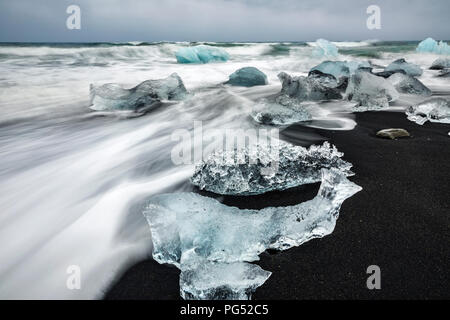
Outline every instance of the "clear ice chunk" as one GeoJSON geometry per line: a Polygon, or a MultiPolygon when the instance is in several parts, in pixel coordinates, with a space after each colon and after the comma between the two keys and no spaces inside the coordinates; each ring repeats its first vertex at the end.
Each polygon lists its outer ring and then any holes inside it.
{"type": "Polygon", "coordinates": [[[343,201],[360,191],[361,187],[349,181],[344,173],[337,169],[323,170],[321,174],[321,185],[317,196],[311,200],[293,206],[283,207],[271,207],[260,210],[245,210],[227,206],[214,199],[191,193],[167,194],[150,197],[144,213],[151,229],[153,244],[153,258],[160,263],[172,264],[181,269],[180,282],[180,292],[182,297],[189,299],[249,299],[252,291],[262,284],[270,276],[268,272],[245,263],[259,260],[258,255],[268,249],[283,250],[298,246],[311,239],[323,237],[333,232],[343,201]]]}
{"type": "Polygon", "coordinates": [[[97,111],[112,110],[137,110],[150,107],[164,100],[181,100],[186,97],[187,92],[182,80],[175,72],[166,78],[158,80],[148,80],[130,89],[125,89],[117,84],[107,84],[100,86],[95,86],[91,84],[90,89],[90,108],[97,111]]]}
{"type": "Polygon", "coordinates": [[[350,77],[345,96],[348,100],[358,103],[354,106],[354,111],[360,111],[377,110],[389,107],[389,101],[396,100],[399,96],[398,92],[390,82],[384,78],[375,75],[365,71],[360,70],[350,77]]]}
{"type": "Polygon", "coordinates": [[[439,58],[433,62],[431,67],[429,68],[432,70],[441,70],[445,69],[450,68],[450,58],[439,58]]]}
{"type": "Polygon", "coordinates": [[[450,53],[450,46],[446,43],[442,41],[438,42],[432,38],[428,38],[419,43],[418,47],[416,49],[417,52],[425,52],[439,54],[445,54],[449,55],[450,53]]]}
{"type": "Polygon", "coordinates": [[[249,195],[260,194],[275,190],[283,190],[320,181],[321,177],[320,170],[324,168],[336,168],[349,176],[353,174],[351,170],[352,164],[341,159],[343,154],[327,142],[322,145],[313,145],[308,148],[293,145],[279,140],[277,144],[259,145],[255,147],[245,147],[233,150],[216,150],[205,160],[197,166],[190,181],[200,189],[223,195],[249,195]]]}
{"type": "Polygon", "coordinates": [[[310,70],[310,73],[316,70],[321,72],[325,74],[329,74],[335,77],[338,81],[342,81],[342,78],[348,78],[355,73],[358,69],[365,68],[371,68],[370,62],[365,61],[361,62],[357,61],[324,61],[310,70]]]}
{"type": "Polygon", "coordinates": [[[338,56],[338,48],[332,43],[327,40],[323,39],[318,39],[315,43],[313,51],[313,56],[317,58],[336,57],[338,56]]]}
{"type": "Polygon", "coordinates": [[[179,49],[175,54],[178,63],[205,63],[221,61],[226,62],[229,58],[229,54],[225,50],[213,46],[205,45],[199,45],[197,46],[187,47],[179,49]]]}
{"type": "Polygon", "coordinates": [[[268,84],[267,76],[261,71],[254,67],[246,67],[239,69],[230,75],[229,80],[225,83],[230,85],[239,86],[250,87],[255,86],[264,85],[268,84]]]}
{"type": "Polygon", "coordinates": [[[424,84],[414,77],[406,74],[399,73],[395,73],[389,77],[388,80],[396,89],[400,93],[417,95],[428,96],[432,94],[431,90],[424,85],[424,84]]]}
{"type": "Polygon", "coordinates": [[[415,122],[420,125],[422,125],[428,121],[433,122],[446,123],[450,123],[450,101],[443,98],[431,98],[420,103],[416,105],[408,107],[406,111],[407,118],[411,121],[415,122]]]}
{"type": "Polygon", "coordinates": [[[420,66],[406,62],[406,60],[402,58],[395,61],[388,65],[384,70],[384,72],[392,72],[403,71],[407,74],[415,77],[416,76],[421,76],[423,72],[423,71],[420,66]]]}
{"type": "Polygon", "coordinates": [[[342,95],[337,87],[329,87],[327,83],[322,81],[322,79],[315,77],[302,77],[304,76],[293,77],[283,72],[277,75],[282,84],[281,95],[286,95],[292,98],[298,99],[300,101],[315,101],[335,99],[341,99],[342,95]]]}
{"type": "Polygon", "coordinates": [[[254,106],[251,113],[252,118],[258,123],[272,125],[285,125],[312,120],[312,116],[308,111],[306,107],[310,105],[316,105],[312,102],[299,102],[298,100],[287,97],[288,96],[280,95],[273,102],[266,99],[262,99],[256,104],[254,106]]]}

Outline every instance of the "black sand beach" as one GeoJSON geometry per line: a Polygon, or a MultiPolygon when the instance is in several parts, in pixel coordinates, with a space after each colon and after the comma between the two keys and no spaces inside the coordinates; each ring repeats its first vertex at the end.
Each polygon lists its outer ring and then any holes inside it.
{"type": "MultiPolygon", "coordinates": [[[[286,129],[283,133],[291,142],[295,142],[295,133],[299,131],[318,134],[335,145],[345,154],[344,159],[353,163],[356,176],[350,178],[364,189],[344,202],[335,231],[325,238],[313,240],[299,247],[278,253],[263,253],[258,263],[262,268],[274,272],[267,282],[255,291],[253,299],[449,299],[450,269],[450,135],[450,125],[426,123],[423,127],[407,120],[404,113],[381,112],[356,113],[357,127],[351,131],[330,131],[310,129],[297,125],[286,129]],[[409,131],[413,137],[393,141],[377,138],[374,133],[383,128],[403,128],[409,131]],[[366,286],[366,268],[371,265],[378,265],[381,269],[381,290],[368,290],[366,286]]],[[[105,299],[179,299],[178,271],[175,267],[160,265],[152,260],[147,260],[132,267],[114,284],[106,295],[105,299]]],[[[319,185],[314,185],[253,197],[225,197],[224,203],[244,208],[257,208],[295,204],[314,197],[319,185]]]]}

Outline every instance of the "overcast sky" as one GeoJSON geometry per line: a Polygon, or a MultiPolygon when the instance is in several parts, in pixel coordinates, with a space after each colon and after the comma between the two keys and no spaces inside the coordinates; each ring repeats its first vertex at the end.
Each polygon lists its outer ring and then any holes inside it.
{"type": "Polygon", "coordinates": [[[450,0],[274,0],[69,0],[0,0],[0,41],[84,42],[101,41],[299,41],[315,40],[322,37],[331,40],[364,40],[368,39],[391,40],[420,40],[430,36],[436,39],[450,39],[450,0]],[[77,4],[81,9],[81,30],[67,30],[66,25],[67,14],[65,9],[72,4],[77,4]],[[378,5],[381,9],[381,30],[369,30],[366,26],[367,15],[366,10],[370,4],[378,5]]]}

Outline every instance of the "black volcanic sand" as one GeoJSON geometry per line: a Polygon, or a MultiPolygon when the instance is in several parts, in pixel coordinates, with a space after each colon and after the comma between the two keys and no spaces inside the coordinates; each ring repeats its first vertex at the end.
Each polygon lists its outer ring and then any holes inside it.
{"type": "MultiPolygon", "coordinates": [[[[282,252],[267,252],[260,255],[261,259],[258,264],[264,269],[274,273],[253,295],[253,299],[395,299],[450,298],[450,135],[450,125],[428,123],[421,126],[407,120],[403,113],[376,112],[356,113],[357,127],[351,131],[330,131],[311,129],[295,124],[281,133],[288,140],[295,143],[295,137],[305,132],[318,134],[335,145],[345,154],[344,159],[353,163],[356,175],[350,179],[363,187],[362,191],[344,202],[335,231],[325,238],[313,240],[298,247],[282,252]],[[403,128],[409,131],[413,137],[396,140],[379,139],[375,135],[376,131],[386,128],[403,128]],[[369,265],[378,265],[381,269],[381,290],[368,290],[366,286],[367,275],[366,270],[369,265]]],[[[160,265],[151,259],[140,263],[128,270],[107,293],[105,299],[179,299],[178,271],[175,267],[160,265]]],[[[318,189],[318,184],[253,197],[221,197],[224,203],[244,208],[257,208],[296,204],[314,197],[318,189]]]]}

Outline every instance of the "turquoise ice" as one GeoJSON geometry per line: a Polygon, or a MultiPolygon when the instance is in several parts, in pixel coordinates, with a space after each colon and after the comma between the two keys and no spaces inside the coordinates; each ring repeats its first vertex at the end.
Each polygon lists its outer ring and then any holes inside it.
{"type": "Polygon", "coordinates": [[[418,52],[426,52],[438,54],[445,54],[450,55],[450,46],[446,43],[442,41],[438,42],[432,38],[428,38],[419,43],[419,44],[416,50],[418,52]]]}
{"type": "Polygon", "coordinates": [[[267,76],[262,72],[258,69],[254,67],[245,67],[236,71],[229,76],[229,80],[226,83],[231,85],[249,87],[268,84],[267,76]]]}
{"type": "Polygon", "coordinates": [[[220,61],[227,61],[229,58],[229,54],[224,50],[216,47],[205,45],[199,45],[197,46],[187,47],[179,49],[175,54],[178,63],[206,63],[220,61]]]}
{"type": "Polygon", "coordinates": [[[313,51],[313,55],[317,58],[336,57],[338,56],[338,51],[337,46],[327,40],[323,39],[318,39],[315,44],[316,45],[313,51]]]}

